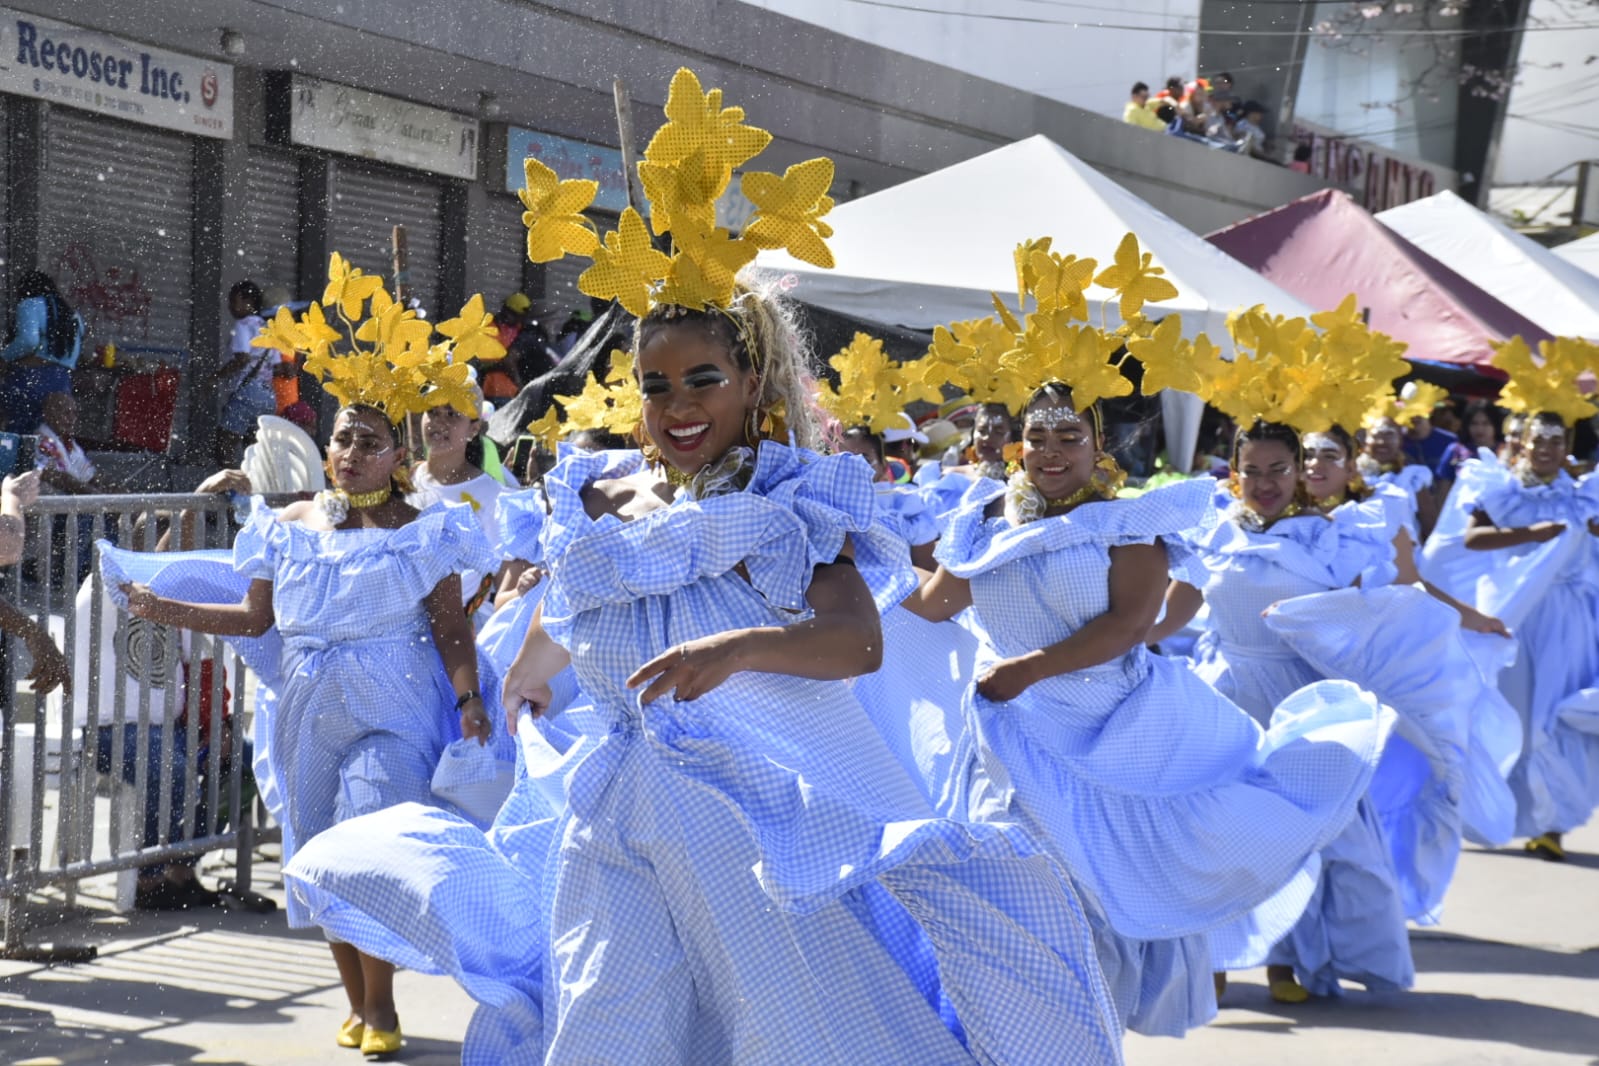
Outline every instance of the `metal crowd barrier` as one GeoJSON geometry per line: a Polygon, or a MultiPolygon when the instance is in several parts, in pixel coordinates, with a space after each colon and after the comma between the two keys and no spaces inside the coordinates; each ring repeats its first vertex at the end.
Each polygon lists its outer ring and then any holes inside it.
{"type": "Polygon", "coordinates": [[[280,830],[256,828],[253,803],[246,802],[247,687],[254,687],[244,663],[219,640],[131,618],[111,605],[88,546],[110,534],[121,547],[152,551],[168,529],[175,550],[182,526],[193,530],[187,547],[229,548],[231,503],[225,496],[165,494],[133,496],[43,496],[28,510],[25,561],[0,573],[0,590],[49,630],[66,657],[74,692],[35,699],[24,680],[22,641],[6,637],[0,649],[0,956],[23,956],[24,907],[30,894],[52,886],[63,888],[68,905],[74,904],[80,879],[118,872],[123,906],[130,906],[135,868],[218,850],[232,850],[236,888],[248,891],[255,843],[279,838],[280,830]],[[209,670],[210,741],[202,763],[195,758],[201,749],[201,663],[208,659],[224,668],[209,670]],[[102,774],[96,762],[101,727],[109,727],[110,761],[102,774]],[[141,842],[150,802],[156,802],[157,839],[148,845],[141,842]],[[174,835],[173,775],[183,777],[181,820],[174,835]],[[184,764],[173,764],[174,729],[186,730],[184,764]],[[160,761],[151,763],[151,730],[161,728],[160,761]],[[128,742],[134,743],[132,782],[122,779],[128,742]],[[225,674],[233,711],[223,723],[216,720],[224,702],[225,674]],[[207,817],[198,818],[202,794],[207,817]]]}

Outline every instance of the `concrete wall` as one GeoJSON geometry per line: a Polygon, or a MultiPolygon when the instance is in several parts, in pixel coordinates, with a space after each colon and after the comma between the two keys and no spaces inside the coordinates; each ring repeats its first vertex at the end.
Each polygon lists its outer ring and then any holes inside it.
{"type": "Polygon", "coordinates": [[[239,65],[303,72],[467,113],[477,110],[481,93],[492,92],[500,120],[607,144],[616,143],[610,81],[618,74],[630,85],[641,140],[658,124],[667,82],[678,65],[691,66],[777,136],[770,162],[783,165],[823,151],[837,158],[840,194],[870,192],[1038,132],[1049,135],[1191,228],[1202,231],[1275,206],[1318,186],[1272,166],[1219,154],[1125,126],[1120,122],[740,3],[573,0],[454,0],[447,5],[411,0],[218,0],[199,8],[185,0],[160,0],[89,10],[75,0],[20,0],[18,7],[172,48],[217,56],[223,26],[243,33],[247,49],[239,65]]]}

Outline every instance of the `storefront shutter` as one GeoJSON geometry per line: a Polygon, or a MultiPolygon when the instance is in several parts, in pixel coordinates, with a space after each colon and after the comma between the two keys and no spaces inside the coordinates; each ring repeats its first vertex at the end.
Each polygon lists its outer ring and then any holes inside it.
{"type": "Polygon", "coordinates": [[[421,300],[430,318],[448,317],[458,309],[439,308],[440,259],[442,220],[442,186],[418,173],[374,168],[341,161],[335,167],[330,215],[331,247],[360,269],[388,278],[392,292],[392,228],[397,225],[406,226],[411,293],[421,300]]]}
{"type": "Polygon", "coordinates": [[[88,320],[91,345],[111,341],[123,347],[188,349],[192,288],[193,142],[188,137],[150,127],[135,125],[63,107],[49,107],[45,116],[45,180],[41,192],[40,260],[42,268],[53,275],[62,294],[88,320]]]}
{"type": "MultiPolygon", "coordinates": [[[[268,293],[277,285],[287,289],[291,299],[319,295],[311,291],[300,293],[298,260],[300,241],[299,200],[300,180],[298,159],[290,153],[252,147],[249,152],[245,175],[246,203],[244,214],[244,242],[225,262],[224,269],[230,281],[248,277],[268,293]]],[[[311,279],[313,290],[321,278],[311,279]]]]}

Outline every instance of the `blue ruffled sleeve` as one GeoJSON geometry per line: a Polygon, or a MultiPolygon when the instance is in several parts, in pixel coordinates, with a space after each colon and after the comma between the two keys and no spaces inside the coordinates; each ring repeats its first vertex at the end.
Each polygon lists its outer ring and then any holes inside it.
{"type": "Polygon", "coordinates": [[[755,473],[748,491],[793,512],[805,526],[807,551],[805,582],[808,586],[810,569],[837,561],[847,537],[853,550],[853,561],[881,610],[898,603],[916,587],[916,577],[910,566],[908,545],[880,519],[871,468],[859,456],[848,454],[822,455],[769,442],[761,444],[755,473]]]}
{"type": "Polygon", "coordinates": [[[917,492],[876,483],[880,517],[889,530],[913,547],[933,542],[940,537],[939,526],[932,511],[923,497],[917,492]]]}
{"type": "Polygon", "coordinates": [[[541,540],[548,512],[544,492],[538,485],[517,491],[500,494],[496,502],[498,527],[500,532],[502,554],[507,559],[542,565],[544,556],[541,540]]]}
{"type": "Polygon", "coordinates": [[[1188,556],[1187,532],[1206,523],[1213,514],[1213,484],[1206,478],[1165,485],[1135,498],[1106,500],[1082,505],[1062,516],[1043,518],[1014,529],[1001,520],[986,518],[988,505],[1005,492],[998,482],[976,483],[961,504],[935,556],[953,574],[967,579],[1024,556],[1051,552],[1079,544],[1092,543],[1107,548],[1161,542],[1176,565],[1181,566],[1188,556]]]}
{"type": "Polygon", "coordinates": [[[278,512],[268,507],[262,496],[253,497],[250,518],[234,538],[233,563],[236,572],[248,579],[274,580],[279,556],[288,541],[288,531],[278,519],[278,512]]]}

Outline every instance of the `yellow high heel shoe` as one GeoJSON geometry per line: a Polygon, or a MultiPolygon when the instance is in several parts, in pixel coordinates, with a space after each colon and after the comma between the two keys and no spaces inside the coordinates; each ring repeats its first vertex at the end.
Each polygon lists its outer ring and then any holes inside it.
{"type": "Polygon", "coordinates": [[[365,1025],[361,1019],[352,1013],[339,1027],[336,1038],[337,1045],[344,1048],[356,1049],[361,1047],[365,1032],[365,1025]]]}
{"type": "Polygon", "coordinates": [[[386,1031],[367,1026],[360,1044],[361,1053],[368,1059],[380,1060],[390,1058],[401,1050],[402,1042],[401,1029],[397,1021],[395,1029],[386,1031]]]}

